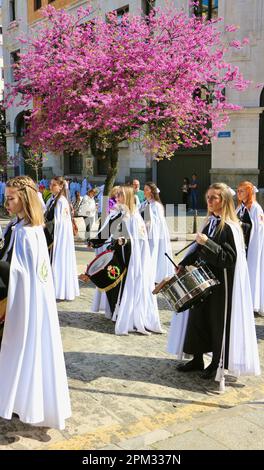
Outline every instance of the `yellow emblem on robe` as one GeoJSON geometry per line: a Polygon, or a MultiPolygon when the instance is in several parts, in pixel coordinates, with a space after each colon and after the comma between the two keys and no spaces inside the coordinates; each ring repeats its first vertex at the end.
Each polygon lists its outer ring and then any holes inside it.
{"type": "Polygon", "coordinates": [[[45,259],[40,266],[39,270],[38,271],[39,279],[43,282],[47,282],[48,276],[48,267],[45,259]]]}

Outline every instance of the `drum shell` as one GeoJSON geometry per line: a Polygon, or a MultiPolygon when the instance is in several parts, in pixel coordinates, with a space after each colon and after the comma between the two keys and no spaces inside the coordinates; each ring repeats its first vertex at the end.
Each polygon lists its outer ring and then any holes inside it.
{"type": "Polygon", "coordinates": [[[179,276],[176,275],[171,278],[161,287],[160,292],[166,299],[175,312],[181,312],[192,307],[203,300],[219,282],[211,272],[204,267],[190,267],[189,271],[185,270],[183,274],[179,276]]]}
{"type": "Polygon", "coordinates": [[[124,277],[127,271],[125,264],[121,256],[115,251],[107,250],[98,255],[87,268],[86,272],[90,279],[96,286],[100,290],[106,292],[115,287],[119,284],[124,277]],[[93,274],[90,273],[89,270],[95,261],[109,253],[113,253],[112,259],[99,271],[93,274]],[[110,268],[112,267],[119,271],[119,275],[115,278],[111,278],[111,273],[110,268]]]}

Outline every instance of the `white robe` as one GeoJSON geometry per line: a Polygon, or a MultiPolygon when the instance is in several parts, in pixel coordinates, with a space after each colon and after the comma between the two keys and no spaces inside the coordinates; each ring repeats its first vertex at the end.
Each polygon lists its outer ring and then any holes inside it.
{"type": "Polygon", "coordinates": [[[136,331],[143,334],[147,334],[151,331],[158,333],[162,333],[156,297],[151,293],[154,289],[154,275],[145,225],[143,220],[137,210],[133,215],[125,214],[122,221],[125,225],[130,238],[131,246],[131,253],[123,292],[121,301],[117,303],[115,311],[113,315],[113,320],[116,320],[115,331],[116,335],[126,335],[130,332],[136,331]]]}
{"type": "Polygon", "coordinates": [[[46,206],[42,196],[42,193],[38,191],[37,194],[39,198],[43,212],[45,212],[46,208],[46,206]]]}
{"type": "Polygon", "coordinates": [[[18,414],[21,421],[35,425],[64,429],[66,418],[70,417],[71,411],[67,380],[54,289],[46,240],[41,226],[24,226],[22,221],[14,227],[9,247],[13,246],[8,294],[7,311],[0,355],[0,416],[6,419],[11,419],[13,412],[18,414]]]}
{"type": "MultiPolygon", "coordinates": [[[[259,358],[252,303],[248,271],[244,245],[243,234],[238,224],[229,222],[233,234],[237,252],[237,257],[234,274],[234,278],[232,298],[229,350],[228,367],[228,371],[235,376],[246,375],[259,375],[260,371],[259,358]]],[[[176,315],[173,313],[168,339],[168,352],[175,354],[178,358],[182,358],[183,354],[183,349],[187,326],[188,322],[189,310],[176,315]]]]}
{"type": "Polygon", "coordinates": [[[248,249],[247,258],[249,274],[251,289],[254,311],[259,313],[260,315],[264,315],[264,228],[263,211],[261,207],[257,202],[253,202],[251,209],[248,211],[249,213],[252,224],[248,249]]]}
{"type": "Polygon", "coordinates": [[[75,296],[79,296],[79,289],[75,251],[72,225],[69,205],[67,199],[62,195],[57,202],[54,213],[55,222],[54,233],[54,239],[52,259],[52,269],[55,289],[56,299],[65,300],[74,300],[75,296]]]}
{"type": "Polygon", "coordinates": [[[150,214],[150,221],[146,221],[146,224],[149,242],[150,250],[152,261],[152,268],[154,271],[154,278],[156,284],[168,277],[171,277],[176,273],[173,265],[165,255],[166,252],[171,258],[173,258],[169,232],[164,214],[164,207],[158,202],[153,200],[148,204],[146,200],[141,206],[141,211],[149,208],[150,214]]]}
{"type": "MultiPolygon", "coordinates": [[[[91,307],[91,312],[94,313],[98,313],[101,311],[105,312],[104,313],[106,318],[110,319],[112,318],[112,314],[107,297],[105,292],[102,292],[96,287],[91,307]]],[[[95,252],[96,256],[103,252],[107,249],[105,245],[101,247],[96,249],[95,252]]]]}

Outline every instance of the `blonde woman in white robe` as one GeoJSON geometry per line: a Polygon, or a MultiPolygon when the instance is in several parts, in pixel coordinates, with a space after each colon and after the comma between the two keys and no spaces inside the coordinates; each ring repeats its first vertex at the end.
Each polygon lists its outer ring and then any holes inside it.
{"type": "Polygon", "coordinates": [[[146,200],[141,206],[140,211],[143,215],[147,230],[152,262],[152,270],[154,270],[154,279],[156,284],[166,278],[174,275],[174,268],[172,264],[165,255],[166,252],[171,258],[173,258],[169,232],[165,218],[164,209],[159,196],[159,191],[156,185],[152,182],[147,182],[144,187],[144,193],[146,200]]]}
{"type": "Polygon", "coordinates": [[[237,209],[238,215],[243,211],[247,211],[251,222],[251,227],[248,244],[247,255],[247,259],[250,282],[254,311],[264,317],[264,215],[261,207],[256,200],[254,186],[251,182],[245,181],[240,183],[237,189],[237,197],[239,204],[237,209]]]}
{"type": "Polygon", "coordinates": [[[7,298],[6,313],[0,355],[0,416],[8,420],[12,419],[12,413],[16,413],[22,422],[33,425],[65,429],[65,420],[71,416],[71,410],[67,380],[51,269],[46,241],[43,230],[43,213],[34,183],[29,177],[20,176],[9,180],[6,187],[6,207],[9,213],[17,215],[6,228],[4,246],[1,251],[1,262],[9,265],[9,282],[7,288],[7,298]]]}
{"type": "Polygon", "coordinates": [[[51,264],[52,268],[56,297],[56,299],[63,300],[72,300],[79,295],[79,289],[74,241],[70,208],[66,196],[65,182],[63,177],[53,177],[50,184],[50,189],[53,195],[48,201],[45,216],[54,226],[52,236],[53,242],[50,249],[51,264]]]}

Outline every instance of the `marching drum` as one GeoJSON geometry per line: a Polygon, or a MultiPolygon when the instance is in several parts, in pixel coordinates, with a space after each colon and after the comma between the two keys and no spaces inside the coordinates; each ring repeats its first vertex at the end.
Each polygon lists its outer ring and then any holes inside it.
{"type": "Polygon", "coordinates": [[[122,259],[118,257],[114,250],[107,250],[100,254],[89,264],[87,268],[86,273],[99,290],[106,292],[118,285],[125,275],[127,271],[127,269],[122,259]]]}
{"type": "Polygon", "coordinates": [[[184,268],[183,272],[159,283],[153,292],[153,294],[161,293],[169,303],[173,310],[180,312],[187,310],[203,300],[211,291],[215,286],[219,285],[219,282],[211,271],[206,265],[199,264],[196,266],[189,266],[184,268]]]}

